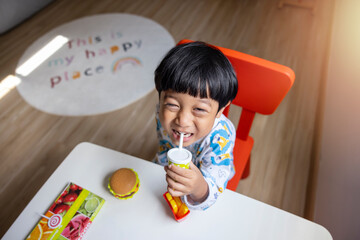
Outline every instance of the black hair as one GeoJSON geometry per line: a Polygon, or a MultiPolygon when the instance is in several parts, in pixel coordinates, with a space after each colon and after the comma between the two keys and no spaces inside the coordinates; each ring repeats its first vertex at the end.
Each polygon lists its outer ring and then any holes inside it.
{"type": "Polygon", "coordinates": [[[186,93],[194,97],[206,98],[209,97],[219,103],[219,110],[235,98],[238,88],[237,77],[231,64],[224,54],[220,50],[215,47],[202,42],[191,42],[185,44],[177,45],[168,52],[155,71],[155,85],[160,97],[161,91],[172,90],[179,93],[186,93]]]}

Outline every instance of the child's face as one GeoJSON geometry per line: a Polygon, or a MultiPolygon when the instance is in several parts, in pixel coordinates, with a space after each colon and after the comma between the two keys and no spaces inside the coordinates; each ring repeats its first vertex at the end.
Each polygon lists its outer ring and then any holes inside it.
{"type": "Polygon", "coordinates": [[[181,93],[177,93],[168,89],[167,91],[162,91],[160,97],[160,109],[159,116],[161,124],[172,140],[175,144],[179,145],[180,136],[180,132],[184,132],[184,139],[183,146],[188,146],[209,134],[213,126],[215,119],[216,118],[220,117],[224,109],[223,107],[218,113],[219,103],[211,98],[206,98],[194,97],[188,94],[181,93]]]}

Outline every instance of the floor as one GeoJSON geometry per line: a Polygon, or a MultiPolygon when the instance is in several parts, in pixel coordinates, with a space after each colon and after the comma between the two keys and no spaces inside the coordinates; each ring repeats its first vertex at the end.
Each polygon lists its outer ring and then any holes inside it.
{"type": "MultiPolygon", "coordinates": [[[[333,1],[317,0],[314,11],[285,5],[279,10],[277,0],[245,0],[241,1],[201,0],[196,1],[188,0],[179,1],[171,0],[125,0],[119,1],[105,0],[101,1],[93,0],[84,1],[76,0],[57,0],[17,27],[0,36],[0,80],[14,73],[18,60],[29,45],[48,31],[64,23],[86,16],[110,12],[129,13],[140,15],[155,20],[166,28],[174,38],[176,42],[184,38],[206,41],[212,44],[233,49],[285,65],[293,69],[296,75],[295,84],[275,113],[270,116],[256,115],[250,135],[256,139],[252,154],[250,176],[239,184],[238,192],[303,217],[309,217],[308,210],[312,203],[311,193],[315,183],[318,128],[321,110],[322,93],[333,10],[333,1]]],[[[78,143],[86,141],[94,143],[148,160],[152,159],[156,151],[156,142],[154,110],[158,95],[154,91],[138,101],[124,108],[110,113],[84,117],[65,117],[52,115],[41,112],[28,105],[14,89],[0,99],[0,206],[4,206],[0,212],[0,237],[3,235],[37,191],[67,155],[78,143]]],[[[241,110],[232,108],[230,114],[230,119],[235,120],[241,110]]]]}

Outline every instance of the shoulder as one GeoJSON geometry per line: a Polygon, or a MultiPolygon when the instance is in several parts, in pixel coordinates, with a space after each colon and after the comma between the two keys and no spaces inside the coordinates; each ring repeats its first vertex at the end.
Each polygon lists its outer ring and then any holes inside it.
{"type": "Polygon", "coordinates": [[[223,115],[220,116],[222,117],[220,117],[215,120],[213,128],[207,136],[205,141],[203,147],[211,150],[211,152],[215,152],[216,154],[220,154],[223,152],[225,152],[234,145],[236,132],[234,126],[230,120],[223,115]]]}
{"type": "Polygon", "coordinates": [[[236,131],[234,126],[232,122],[225,116],[222,114],[220,117],[215,120],[214,126],[212,130],[209,135],[212,140],[216,135],[220,135],[225,138],[232,140],[236,139],[235,138],[236,131]]]}

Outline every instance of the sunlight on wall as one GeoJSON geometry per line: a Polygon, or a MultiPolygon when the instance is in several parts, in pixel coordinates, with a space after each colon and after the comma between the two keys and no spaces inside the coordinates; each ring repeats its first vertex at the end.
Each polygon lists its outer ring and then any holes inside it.
{"type": "Polygon", "coordinates": [[[336,1],[334,16],[334,20],[329,57],[328,71],[327,75],[325,97],[319,165],[314,216],[314,220],[328,229],[331,233],[334,239],[360,239],[360,207],[359,203],[360,195],[360,163],[359,159],[360,153],[360,113],[358,105],[360,101],[360,69],[359,65],[360,59],[360,30],[359,26],[360,16],[360,1],[348,0],[336,1]]]}
{"type": "Polygon", "coordinates": [[[66,43],[68,42],[68,38],[64,37],[65,36],[58,35],[41,49],[37,52],[20,66],[16,69],[16,73],[23,76],[27,76],[29,74],[48,58],[58,50],[66,43]]]}

